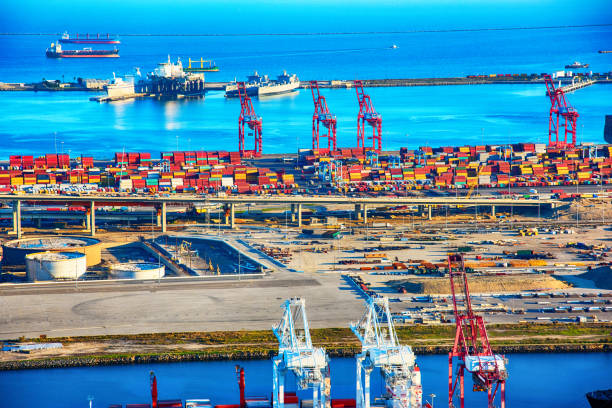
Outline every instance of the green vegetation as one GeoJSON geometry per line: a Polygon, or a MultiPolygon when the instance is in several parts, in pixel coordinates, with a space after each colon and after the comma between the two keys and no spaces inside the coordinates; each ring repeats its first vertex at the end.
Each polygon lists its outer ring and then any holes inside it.
{"type": "MultiPolygon", "coordinates": [[[[0,361],[0,370],[13,369],[119,364],[156,362],[244,359],[268,359],[277,351],[277,342],[272,332],[267,331],[236,331],[165,333],[52,338],[20,339],[20,341],[51,342],[60,342],[67,346],[73,346],[70,354],[60,356],[41,359],[34,354],[28,360],[0,361]]],[[[492,346],[501,352],[558,352],[581,351],[612,351],[612,323],[562,324],[519,323],[488,325],[488,331],[492,346]]],[[[397,331],[400,341],[413,347],[418,354],[447,353],[454,342],[455,325],[429,325],[398,326],[397,331]]],[[[313,344],[326,348],[331,356],[351,356],[359,352],[360,346],[356,338],[348,328],[311,329],[313,344]]]]}

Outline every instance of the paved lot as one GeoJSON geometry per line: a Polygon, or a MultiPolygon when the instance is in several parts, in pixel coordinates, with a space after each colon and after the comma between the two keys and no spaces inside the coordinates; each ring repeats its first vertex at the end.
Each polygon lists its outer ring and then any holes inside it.
{"type": "Polygon", "coordinates": [[[24,294],[0,297],[0,338],[30,337],[44,334],[53,336],[146,333],[151,332],[235,330],[250,329],[268,329],[281,318],[280,304],[288,297],[299,296],[307,298],[307,311],[311,327],[332,327],[347,326],[350,321],[360,319],[364,301],[338,276],[306,276],[296,273],[278,281],[263,281],[199,284],[191,288],[160,288],[155,285],[128,290],[85,293],[65,288],[62,293],[24,294]]]}

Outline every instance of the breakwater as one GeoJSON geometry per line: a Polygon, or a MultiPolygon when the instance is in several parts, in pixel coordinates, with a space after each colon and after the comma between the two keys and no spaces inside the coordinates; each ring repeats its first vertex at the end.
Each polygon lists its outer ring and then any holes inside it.
{"type": "MultiPolygon", "coordinates": [[[[473,75],[462,77],[416,78],[366,79],[362,80],[364,87],[403,87],[426,86],[471,85],[500,84],[536,84],[543,85],[545,81],[538,75],[532,74],[528,76],[514,76],[501,76],[473,75]]],[[[95,86],[91,86],[84,82],[79,83],[51,81],[46,81],[31,83],[6,83],[0,82],[0,91],[48,91],[52,92],[67,91],[79,91],[100,92],[104,89],[98,84],[108,81],[97,80],[95,86]]],[[[353,86],[353,80],[339,80],[317,79],[320,88],[349,88],[353,86]]],[[[207,82],[198,85],[206,91],[216,90],[221,91],[231,82],[207,82]]],[[[601,84],[612,83],[612,79],[606,74],[601,74],[590,77],[591,84],[601,84]]],[[[554,80],[564,85],[572,84],[572,78],[558,78],[554,80]]],[[[310,87],[310,81],[300,81],[300,88],[305,89],[310,87]]]]}
{"type": "MultiPolygon", "coordinates": [[[[277,349],[270,348],[257,350],[231,350],[178,352],[160,353],[151,353],[116,355],[101,355],[48,358],[40,359],[0,362],[0,371],[10,371],[14,370],[104,366],[128,365],[135,364],[170,363],[202,361],[268,360],[277,354],[277,349]]],[[[572,343],[551,345],[541,344],[501,345],[495,346],[495,351],[502,354],[523,353],[585,353],[612,352],[612,344],[607,343],[589,344],[572,343]]],[[[331,358],[352,358],[361,351],[358,345],[348,344],[344,347],[331,347],[325,349],[331,358]]],[[[429,345],[427,346],[413,346],[413,351],[418,355],[438,355],[447,354],[452,346],[444,345],[429,345]]]]}

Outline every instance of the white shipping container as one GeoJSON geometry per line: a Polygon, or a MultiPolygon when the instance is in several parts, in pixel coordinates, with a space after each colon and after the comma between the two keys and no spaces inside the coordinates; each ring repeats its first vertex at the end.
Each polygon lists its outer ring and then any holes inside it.
{"type": "Polygon", "coordinates": [[[469,372],[477,372],[481,370],[485,372],[490,372],[495,371],[495,363],[497,363],[497,368],[501,371],[505,371],[505,363],[503,358],[499,354],[494,356],[466,356],[465,359],[466,367],[469,372]]]}
{"type": "Polygon", "coordinates": [[[234,185],[234,181],[233,176],[223,176],[221,180],[222,182],[222,186],[225,187],[230,187],[234,185]]]}
{"type": "Polygon", "coordinates": [[[119,189],[122,190],[127,190],[132,188],[132,180],[130,179],[120,179],[119,184],[119,189]]]}

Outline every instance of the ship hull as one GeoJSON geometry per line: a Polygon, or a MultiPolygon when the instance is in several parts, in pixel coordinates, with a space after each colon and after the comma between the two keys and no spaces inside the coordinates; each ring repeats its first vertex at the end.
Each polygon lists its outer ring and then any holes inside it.
{"type": "Polygon", "coordinates": [[[110,40],[104,39],[106,40],[99,39],[101,40],[93,39],[60,39],[59,42],[65,44],[120,44],[120,40],[110,40]]]}
{"type": "MultiPolygon", "coordinates": [[[[258,88],[255,86],[250,86],[246,88],[247,94],[249,96],[253,97],[258,95],[258,88]]],[[[238,91],[237,88],[235,89],[226,90],[225,96],[228,97],[239,97],[238,91]]]]}
{"type": "Polygon", "coordinates": [[[268,86],[258,87],[258,96],[263,96],[274,95],[292,92],[296,90],[299,86],[299,82],[294,82],[296,83],[291,83],[268,86]]]}
{"type": "Polygon", "coordinates": [[[81,53],[77,54],[71,54],[59,53],[47,52],[46,55],[49,58],[115,58],[119,57],[119,53],[107,54],[85,54],[81,53]]]}
{"type": "Polygon", "coordinates": [[[612,388],[607,390],[600,390],[587,393],[586,396],[589,403],[592,408],[612,408],[612,388]]]}

